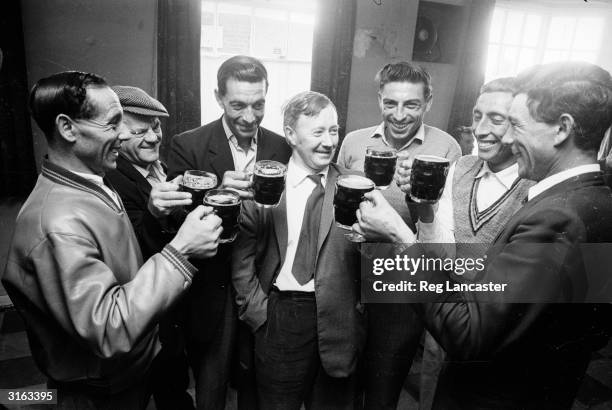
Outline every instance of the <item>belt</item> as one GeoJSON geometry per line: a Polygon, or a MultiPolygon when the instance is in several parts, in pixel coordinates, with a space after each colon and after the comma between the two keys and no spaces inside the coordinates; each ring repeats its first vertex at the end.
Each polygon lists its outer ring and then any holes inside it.
{"type": "Polygon", "coordinates": [[[279,289],[274,285],[271,290],[271,294],[276,294],[280,298],[298,300],[310,300],[315,301],[315,292],[295,291],[294,290],[284,291],[279,289]]]}

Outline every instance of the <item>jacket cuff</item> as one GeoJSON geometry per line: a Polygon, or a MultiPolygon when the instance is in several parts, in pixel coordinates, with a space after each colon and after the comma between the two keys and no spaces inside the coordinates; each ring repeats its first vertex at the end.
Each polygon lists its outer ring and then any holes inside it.
{"type": "Polygon", "coordinates": [[[185,256],[184,256],[173,247],[169,243],[162,249],[161,254],[183,274],[188,282],[191,282],[194,274],[197,272],[197,268],[190,263],[185,256]]]}

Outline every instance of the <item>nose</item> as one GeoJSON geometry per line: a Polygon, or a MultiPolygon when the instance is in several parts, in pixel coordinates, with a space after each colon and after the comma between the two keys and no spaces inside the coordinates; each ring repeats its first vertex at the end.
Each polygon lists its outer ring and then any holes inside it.
{"type": "Polygon", "coordinates": [[[514,132],[512,128],[513,127],[508,127],[507,131],[506,132],[502,138],[501,142],[506,145],[512,145],[514,141],[514,132]]]}
{"type": "Polygon", "coordinates": [[[123,121],[118,127],[118,139],[121,141],[126,141],[132,138],[132,135],[130,131],[127,127],[127,126],[123,124],[123,121]]]}
{"type": "Polygon", "coordinates": [[[144,139],[147,143],[155,144],[161,140],[160,136],[154,132],[150,127],[145,134],[144,139]]]}
{"type": "Polygon", "coordinates": [[[322,146],[326,148],[329,148],[334,146],[334,138],[330,132],[329,131],[325,131],[320,140],[322,146]]]}
{"type": "Polygon", "coordinates": [[[406,111],[405,107],[401,104],[399,104],[394,111],[393,115],[395,120],[403,120],[406,116],[406,111]]]}
{"type": "Polygon", "coordinates": [[[487,118],[488,117],[484,117],[479,120],[480,121],[475,121],[472,125],[474,132],[475,136],[484,136],[488,135],[491,131],[490,123],[489,122],[487,118]]]}
{"type": "Polygon", "coordinates": [[[252,108],[251,107],[247,107],[244,112],[242,116],[243,120],[248,123],[251,124],[254,122],[255,122],[255,116],[252,108]]]}

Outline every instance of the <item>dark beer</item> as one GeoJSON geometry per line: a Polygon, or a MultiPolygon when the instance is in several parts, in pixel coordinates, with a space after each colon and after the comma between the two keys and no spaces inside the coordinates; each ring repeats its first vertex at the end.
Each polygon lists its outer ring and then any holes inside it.
{"type": "Polygon", "coordinates": [[[254,201],[259,205],[265,207],[273,207],[277,206],[285,187],[286,166],[278,162],[265,160],[266,161],[259,161],[255,164],[253,176],[254,201]]]}
{"type": "Polygon", "coordinates": [[[441,197],[444,187],[450,164],[448,159],[430,155],[418,155],[414,160],[412,166],[410,180],[411,187],[410,196],[411,200],[418,203],[432,204],[436,203],[441,197]]]}
{"type": "Polygon", "coordinates": [[[199,205],[202,205],[204,196],[209,190],[215,188],[217,185],[217,180],[216,175],[208,172],[196,170],[189,170],[184,173],[182,182],[180,187],[182,191],[191,193],[192,197],[192,204],[186,207],[189,213],[199,205]]]}
{"type": "Polygon", "coordinates": [[[375,186],[374,182],[367,178],[357,175],[346,175],[338,178],[336,185],[336,190],[334,198],[334,212],[336,224],[342,228],[350,230],[353,224],[357,222],[356,212],[359,208],[359,206],[363,199],[364,194],[373,190],[375,186]]]}
{"type": "Polygon", "coordinates": [[[368,147],[366,151],[364,169],[366,177],[367,177],[374,182],[377,188],[382,190],[387,189],[393,180],[397,159],[397,153],[395,149],[382,147],[380,148],[368,147]]]}
{"type": "Polygon", "coordinates": [[[239,194],[234,191],[227,189],[214,189],[207,192],[203,200],[205,205],[213,207],[214,211],[222,220],[222,224],[223,230],[220,236],[220,243],[234,242],[239,230],[239,218],[241,207],[241,200],[239,194]]]}

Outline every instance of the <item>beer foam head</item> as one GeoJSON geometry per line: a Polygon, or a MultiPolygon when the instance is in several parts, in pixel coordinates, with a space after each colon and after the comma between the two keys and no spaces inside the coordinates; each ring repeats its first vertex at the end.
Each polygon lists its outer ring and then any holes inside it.
{"type": "Polygon", "coordinates": [[[369,189],[373,189],[375,185],[374,182],[367,178],[359,175],[349,175],[338,180],[338,184],[339,184],[347,188],[363,190],[369,189]]]}
{"type": "Polygon", "coordinates": [[[424,155],[417,155],[415,158],[422,161],[428,162],[445,163],[449,163],[449,160],[446,158],[432,155],[428,155],[422,154],[424,155]]]}
{"type": "Polygon", "coordinates": [[[276,176],[283,175],[286,170],[286,166],[276,161],[271,161],[266,160],[262,161],[258,161],[255,165],[254,173],[258,175],[269,176],[276,176]]]}
{"type": "Polygon", "coordinates": [[[240,200],[239,194],[229,191],[220,191],[218,192],[213,192],[206,195],[204,202],[208,204],[221,205],[232,205],[237,204],[240,200]]]}
{"type": "Polygon", "coordinates": [[[194,175],[185,175],[183,178],[183,185],[193,189],[199,189],[197,190],[205,189],[209,189],[215,187],[216,182],[213,178],[208,176],[194,175]]]}

